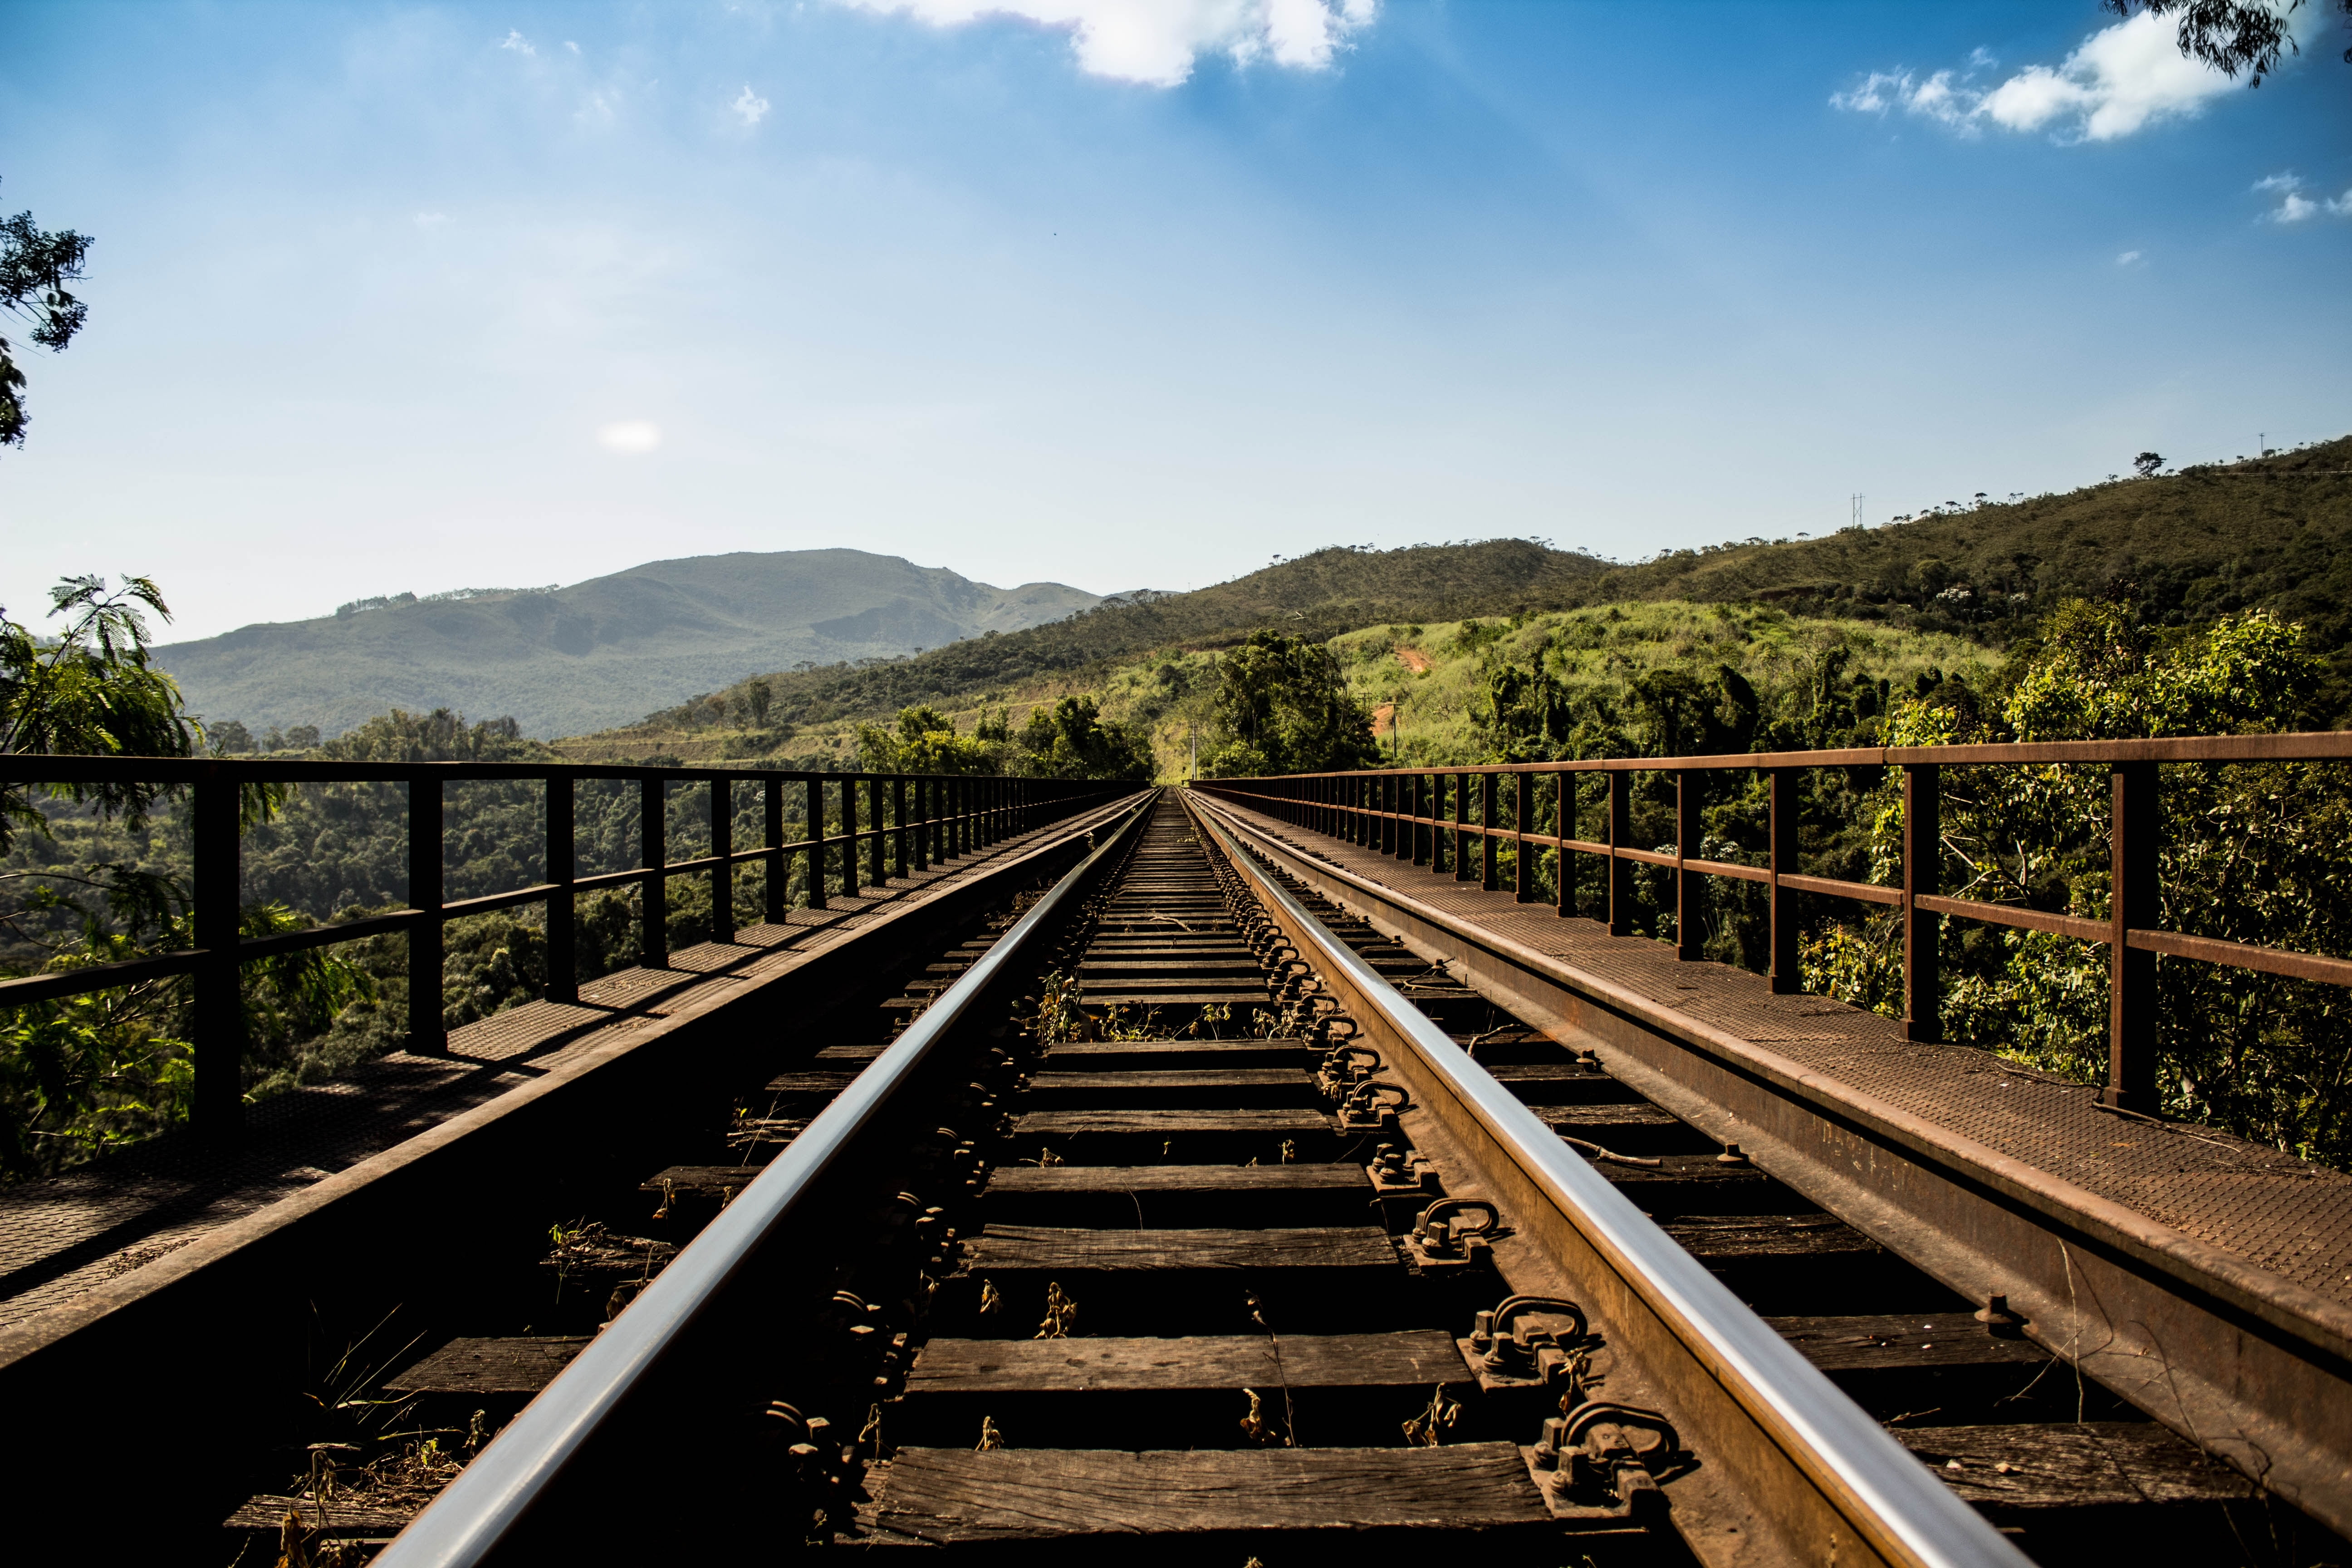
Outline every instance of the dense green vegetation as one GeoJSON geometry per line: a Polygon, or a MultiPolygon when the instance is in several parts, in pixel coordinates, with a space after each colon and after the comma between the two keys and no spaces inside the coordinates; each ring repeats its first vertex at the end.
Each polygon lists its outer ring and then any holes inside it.
{"type": "MultiPolygon", "coordinates": [[[[53,1172],[113,1144],[152,1135],[184,1119],[190,1079],[187,982],[174,979],[0,1012],[0,1175],[53,1172]]],[[[68,967],[191,944],[185,898],[191,844],[184,801],[152,793],[132,804],[70,792],[0,855],[0,973],[68,967]]],[[[241,846],[246,934],[299,929],[404,906],[407,897],[405,786],[394,783],[309,784],[257,798],[241,846]]],[[[247,1099],[332,1075],[402,1044],[408,1032],[405,937],[377,936],[285,960],[246,965],[247,1099]]],[[[445,785],[445,895],[456,900],[543,881],[544,795],[536,782],[467,781],[445,785]]],[[[443,1022],[453,1028],[542,994],[546,980],[543,916],[535,907],[455,920],[446,929],[443,1022]]],[[[381,716],[308,754],[360,762],[541,761],[552,755],[508,719],[474,724],[442,711],[381,716]]],[[[636,864],[642,796],[635,783],[583,782],[576,794],[576,852],[583,875],[636,864]]],[[[583,894],[575,900],[577,978],[587,981],[635,961],[642,913],[635,889],[583,894]]],[[[707,940],[712,928],[708,879],[690,876],[671,882],[666,928],[673,947],[707,940]]],[[[666,826],[674,858],[707,853],[709,841],[707,787],[672,789],[666,826]]],[[[765,912],[765,872],[755,864],[733,879],[738,924],[755,925],[765,912]]],[[[734,796],[736,842],[759,843],[761,802],[751,791],[734,796]]],[[[805,903],[805,868],[796,868],[789,901],[805,903]]],[[[801,800],[787,811],[788,832],[801,834],[801,800]]]]}
{"type": "Polygon", "coordinates": [[[1017,732],[1002,711],[992,718],[983,714],[970,735],[960,734],[952,721],[929,707],[909,707],[899,713],[895,727],[860,725],[858,731],[862,765],[869,771],[1148,781],[1154,771],[1149,747],[1124,724],[1104,721],[1094,698],[1071,696],[1050,707],[1035,705],[1017,732]]]}

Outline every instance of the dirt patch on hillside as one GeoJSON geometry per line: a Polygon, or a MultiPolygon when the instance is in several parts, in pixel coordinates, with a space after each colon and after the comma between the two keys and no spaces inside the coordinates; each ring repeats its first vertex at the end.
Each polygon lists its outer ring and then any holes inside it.
{"type": "Polygon", "coordinates": [[[1396,649],[1396,658],[1415,674],[1426,672],[1433,667],[1433,662],[1426,654],[1418,648],[1408,647],[1401,647],[1396,649]]]}

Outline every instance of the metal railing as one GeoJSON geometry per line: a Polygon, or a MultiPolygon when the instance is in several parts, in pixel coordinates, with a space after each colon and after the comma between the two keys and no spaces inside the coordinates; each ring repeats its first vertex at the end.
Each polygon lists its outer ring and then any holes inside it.
{"type": "Polygon", "coordinates": [[[832,883],[844,897],[978,850],[1132,787],[1094,782],[978,775],[800,773],[704,767],[470,763],[404,763],[40,755],[0,755],[0,781],[29,785],[137,784],[185,791],[190,808],[192,947],[138,958],[0,981],[0,1008],[65,998],[172,976],[191,975],[194,1079],[190,1121],[205,1138],[232,1137],[241,1121],[244,1029],[239,966],[256,960],[391,933],[407,937],[408,1049],[432,1056],[447,1052],[443,995],[444,928],[452,920],[530,904],[544,906],[548,1001],[577,1002],[574,895],[632,887],[641,893],[639,963],[650,970],[668,968],[668,880],[685,875],[709,877],[713,942],[734,941],[733,868],[754,862],[766,867],[766,921],[786,920],[793,858],[804,856],[806,905],[825,908],[832,883]],[[241,791],[248,785],[394,783],[406,785],[408,908],[258,938],[242,936],[241,791]],[[447,784],[470,781],[538,782],[545,791],[544,882],[478,897],[446,900],[444,805],[447,784]],[[584,877],[576,873],[576,785],[587,780],[636,781],[640,791],[637,866],[584,877]],[[674,784],[708,784],[709,853],[679,861],[667,858],[668,789],[674,784]],[[733,788],[740,784],[761,791],[764,838],[757,847],[736,848],[733,788]],[[784,837],[794,795],[806,837],[784,837]]]}
{"type": "Polygon", "coordinates": [[[2102,1102],[2138,1112],[2156,1112],[2157,955],[2352,986],[2352,960],[2163,930],[2159,923],[2158,854],[2162,833],[2159,764],[2352,761],[2352,733],[2333,731],[2147,740],[1901,747],[1389,769],[1196,781],[1194,788],[1264,810],[1283,821],[1499,891],[1505,877],[1499,847],[1511,846],[1509,881],[1519,902],[1535,900],[1537,856],[1555,852],[1558,912],[1574,915],[1579,880],[1570,853],[1601,862],[1608,931],[1632,935],[1636,865],[1671,871],[1677,957],[1701,960],[1704,878],[1759,883],[1769,892],[1769,984],[1776,994],[1800,993],[1800,914],[1784,892],[1846,899],[1896,910],[1904,955],[1903,1015],[1906,1038],[1928,1043],[1941,1039],[1937,921],[1947,916],[2106,945],[2109,951],[2108,1070],[2102,1102]],[[1985,765],[2103,765],[2111,771],[2110,917],[2101,921],[1941,893],[1941,767],[1985,765]],[[1799,870],[1797,784],[1805,769],[1899,768],[1904,799],[1899,882],[1890,885],[1805,875],[1799,870]],[[1699,858],[1704,774],[1761,773],[1769,778],[1769,822],[1766,864],[1753,865],[1699,858]],[[1674,781],[1675,831],[1671,852],[1631,844],[1633,776],[1664,773],[1674,781]],[[1579,782],[1589,773],[1605,780],[1604,837],[1576,838],[1579,782]],[[1547,804],[1558,833],[1534,832],[1547,804]]]}

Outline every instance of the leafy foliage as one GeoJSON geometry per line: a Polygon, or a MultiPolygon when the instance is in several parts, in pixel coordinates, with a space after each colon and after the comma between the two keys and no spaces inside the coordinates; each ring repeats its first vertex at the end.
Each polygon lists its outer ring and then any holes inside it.
{"type": "MultiPolygon", "coordinates": [[[[142,606],[170,619],[161,591],[149,578],[132,577],[110,591],[101,577],[66,578],[52,592],[52,614],[71,616],[64,632],[47,641],[0,613],[0,754],[38,754],[183,756],[191,754],[199,731],[181,710],[179,693],[171,677],[152,662],[142,606]]],[[[163,792],[142,782],[47,785],[48,794],[142,821],[163,792]]],[[[0,780],[0,851],[5,853],[17,830],[42,828],[47,820],[19,784],[0,780]]]]}
{"type": "Polygon", "coordinates": [[[1147,745],[1125,725],[1104,720],[1094,696],[1067,696],[1051,707],[1038,705],[1016,735],[1003,712],[982,713],[970,736],[960,733],[951,721],[929,705],[911,706],[900,711],[895,731],[868,724],[858,727],[862,764],[870,771],[1141,781],[1151,776],[1151,758],[1147,745]]]}
{"type": "MultiPolygon", "coordinates": [[[[1989,679],[1973,709],[1934,692],[1897,706],[1888,739],[1904,745],[2010,740],[2037,742],[2285,731],[2307,726],[2323,677],[2297,626],[2259,611],[2167,637],[2126,606],[2074,601],[2053,613],[2042,637],[1989,679]]],[[[2352,879],[2352,771],[2336,763],[2168,764],[2159,772],[2165,830],[2158,858],[2166,929],[2301,952],[2352,952],[2352,922],[2335,890],[2352,879]]],[[[2166,1110],[2337,1164],[2352,1159],[2352,1039],[2337,987],[2164,956],[2158,959],[2159,1091],[2166,1110]]],[[[2105,766],[1948,766],[1943,777],[1943,882],[1960,896],[2103,921],[2109,918],[2110,784],[2105,766]]],[[[2107,1026],[2105,950],[2067,938],[1946,920],[1940,939],[1947,1034],[2088,1082],[2105,1077],[2107,1026]]],[[[1808,947],[1807,984],[1890,1014],[1899,1009],[1900,948],[1888,920],[1823,930],[1808,947]]],[[[1893,881],[1900,860],[1899,784],[1890,776],[1867,795],[1874,881],[1893,881]]]]}
{"type": "MultiPolygon", "coordinates": [[[[29,211],[0,220],[0,308],[30,323],[30,342],[52,352],[62,352],[87,321],[87,305],[66,289],[66,283],[80,279],[91,238],[70,230],[44,232],[36,226],[29,211]]],[[[23,446],[28,419],[23,402],[25,377],[12,357],[12,344],[0,336],[0,446],[23,446]]]]}
{"type": "MultiPolygon", "coordinates": [[[[2102,0],[2103,8],[2126,18],[2138,11],[2179,17],[2176,37],[2180,52],[2234,79],[2242,68],[2251,72],[2250,85],[2258,88],[2266,75],[2276,68],[2284,53],[2300,51],[2291,30],[2290,17],[2305,0],[2286,0],[2284,5],[2238,0],[2102,0]]],[[[2335,8],[2352,19],[2352,0],[2332,0],[2335,8]]],[[[2345,59],[2352,63],[2352,49],[2346,50],[2345,59]]]]}
{"type": "Polygon", "coordinates": [[[1281,633],[1259,630],[1222,658],[1215,700],[1216,747],[1200,764],[1206,776],[1239,776],[1365,767],[1378,761],[1368,710],[1349,693],[1341,668],[1326,646],[1281,633]]]}

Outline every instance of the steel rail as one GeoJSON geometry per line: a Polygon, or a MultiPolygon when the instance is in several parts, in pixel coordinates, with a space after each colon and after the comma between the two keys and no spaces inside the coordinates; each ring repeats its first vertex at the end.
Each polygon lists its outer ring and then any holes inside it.
{"type": "Polygon", "coordinates": [[[2028,1560],[1587,1163],[1570,1151],[1558,1135],[1254,861],[1220,819],[1200,812],[1235,867],[1302,939],[1367,1002],[1497,1149],[1638,1294],[1695,1361],[1764,1432],[1864,1544],[1886,1563],[1932,1568],[2017,1568],[2028,1560]]]}
{"type": "Polygon", "coordinates": [[[793,1216],[805,1198],[1008,965],[1149,815],[1154,791],[920,1016],[765,1168],[374,1560],[379,1568],[460,1568],[487,1560],[595,1435],[604,1420],[644,1381],[774,1231],[793,1216]]]}

